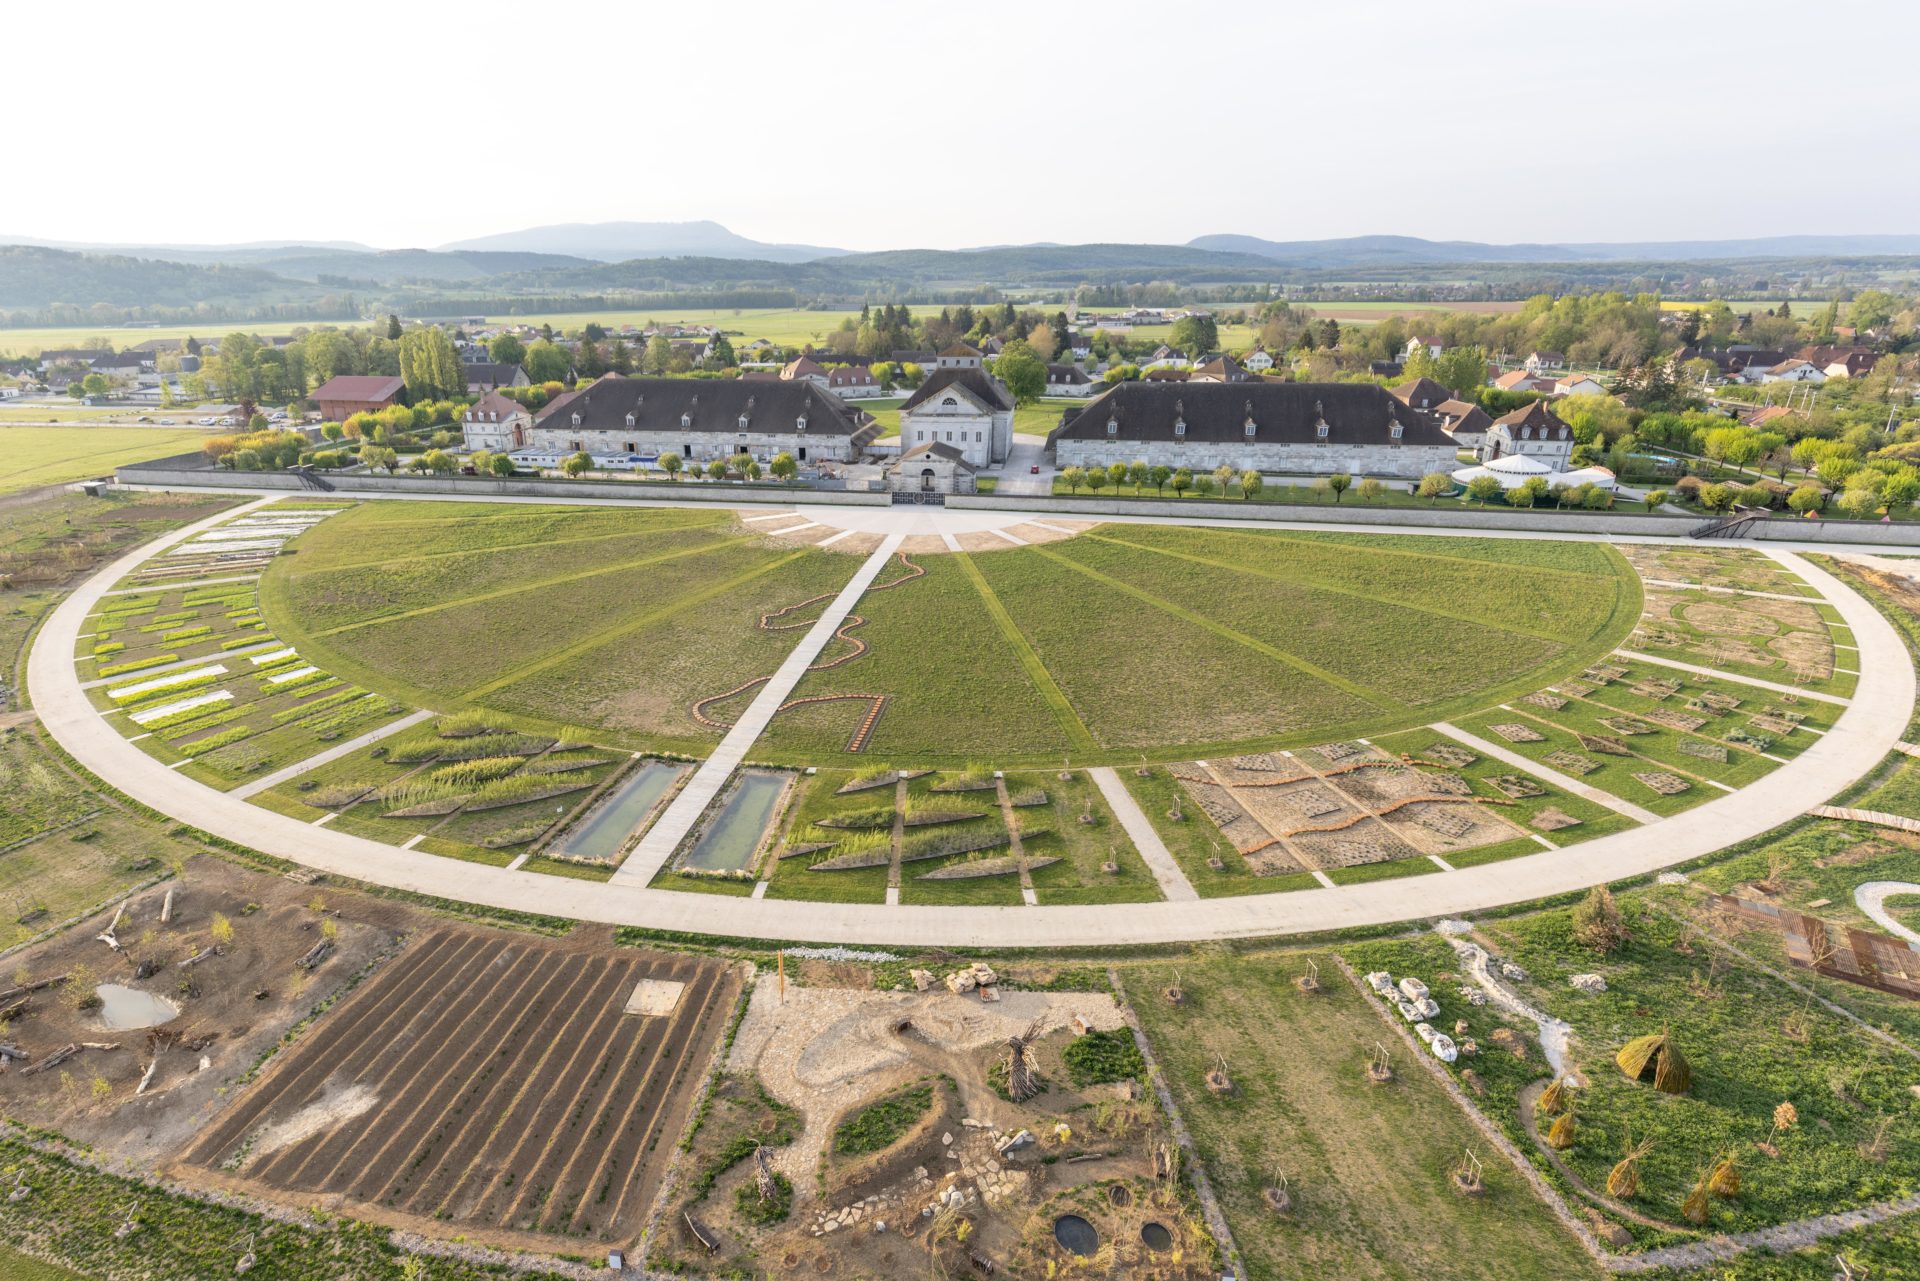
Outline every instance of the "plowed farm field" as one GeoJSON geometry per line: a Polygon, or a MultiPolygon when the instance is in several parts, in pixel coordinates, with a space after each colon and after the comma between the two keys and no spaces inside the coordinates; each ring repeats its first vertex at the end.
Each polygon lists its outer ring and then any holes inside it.
{"type": "Polygon", "coordinates": [[[708,959],[448,927],[427,932],[276,1060],[186,1151],[184,1163],[251,1192],[310,1205],[317,1196],[352,1203],[357,1214],[398,1224],[426,1219],[459,1224],[474,1238],[508,1246],[530,1234],[555,1234],[615,1245],[636,1239],[738,991],[738,970],[708,959]],[[657,1014],[625,1012],[644,979],[657,1014]]]}

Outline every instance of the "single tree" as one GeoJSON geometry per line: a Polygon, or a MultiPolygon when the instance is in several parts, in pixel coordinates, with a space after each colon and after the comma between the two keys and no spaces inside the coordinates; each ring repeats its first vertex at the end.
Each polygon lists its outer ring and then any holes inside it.
{"type": "Polygon", "coordinates": [[[798,463],[790,452],[781,452],[770,461],[769,468],[770,473],[784,483],[790,483],[798,474],[798,463]]]}
{"type": "Polygon", "coordinates": [[[710,479],[717,481],[723,480],[727,474],[727,463],[725,459],[715,458],[706,465],[706,471],[710,479]]]}
{"type": "Polygon", "coordinates": [[[1628,935],[1617,904],[1606,885],[1595,885],[1572,911],[1572,935],[1579,945],[1603,955],[1610,954],[1626,940],[1628,935]]]}
{"type": "Polygon", "coordinates": [[[1212,475],[1202,474],[1192,478],[1192,488],[1198,497],[1207,498],[1213,493],[1216,487],[1216,480],[1212,475]]]}
{"type": "Polygon", "coordinates": [[[1175,491],[1177,499],[1194,485],[1194,476],[1190,470],[1182,468],[1176,470],[1170,478],[1170,482],[1175,491]]]}
{"type": "Polygon", "coordinates": [[[1446,474],[1438,472],[1424,474],[1417,486],[1417,496],[1429,498],[1430,504],[1439,496],[1450,491],[1453,483],[1446,474]]]}
{"type": "Polygon", "coordinates": [[[1107,469],[1107,481],[1117,492],[1120,486],[1127,481],[1129,474],[1129,466],[1121,463],[1113,463],[1107,469]]]}
{"type": "Polygon", "coordinates": [[[1090,491],[1096,494],[1109,482],[1109,470],[1098,467],[1092,467],[1086,470],[1085,482],[1090,491]]]}
{"type": "Polygon", "coordinates": [[[1070,465],[1062,470],[1058,478],[1068,484],[1070,493],[1077,493],[1078,489],[1085,479],[1086,473],[1081,467],[1070,465]]]}
{"type": "Polygon", "coordinates": [[[527,353],[526,345],[515,335],[507,333],[496,336],[488,343],[488,353],[491,360],[496,363],[508,365],[519,365],[524,361],[527,353]]]}
{"type": "Polygon", "coordinates": [[[1467,491],[1469,497],[1483,507],[1502,492],[1501,482],[1495,476],[1483,475],[1474,478],[1468,482],[1467,491]]]}
{"type": "Polygon", "coordinates": [[[562,469],[564,474],[570,477],[580,477],[593,468],[593,463],[591,458],[584,450],[571,455],[562,462],[562,469]]]}
{"type": "Polygon", "coordinates": [[[1163,465],[1155,465],[1149,469],[1149,479],[1155,486],[1157,494],[1163,495],[1165,487],[1174,474],[1173,470],[1163,465]]]}
{"type": "Polygon", "coordinates": [[[1669,495],[1667,490],[1655,488],[1647,490],[1643,496],[1643,501],[1647,511],[1651,512],[1656,510],[1665,503],[1669,495]]]}
{"type": "Polygon", "coordinates": [[[1385,487],[1381,481],[1376,478],[1369,477],[1361,480],[1356,488],[1356,492],[1363,501],[1371,503],[1385,493],[1385,487]]]}
{"type": "Polygon", "coordinates": [[[1223,464],[1214,469],[1212,477],[1223,497],[1227,494],[1229,487],[1237,475],[1236,469],[1229,465],[1223,464]]]}
{"type": "Polygon", "coordinates": [[[669,476],[670,480],[676,480],[684,465],[684,461],[678,453],[669,451],[660,455],[658,461],[660,468],[669,476]]]}
{"type": "Polygon", "coordinates": [[[1126,479],[1130,482],[1136,494],[1140,493],[1151,474],[1151,467],[1143,460],[1136,460],[1125,468],[1126,479]]]}
{"type": "Polygon", "coordinates": [[[1260,493],[1263,486],[1263,480],[1260,472],[1254,469],[1247,469],[1240,473],[1241,494],[1243,501],[1253,498],[1260,493]]]}
{"type": "Polygon", "coordinates": [[[490,462],[490,469],[493,475],[504,478],[513,476],[517,470],[513,458],[504,453],[494,454],[490,462]]]}
{"type": "Polygon", "coordinates": [[[1352,476],[1345,473],[1334,473],[1327,476],[1328,486],[1334,496],[1334,500],[1337,504],[1343,495],[1352,485],[1352,476]]]}

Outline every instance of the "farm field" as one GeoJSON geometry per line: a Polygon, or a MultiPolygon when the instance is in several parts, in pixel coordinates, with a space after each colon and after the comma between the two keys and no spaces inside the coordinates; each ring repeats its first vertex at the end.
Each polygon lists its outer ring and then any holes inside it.
{"type": "Polygon", "coordinates": [[[1293,978],[1307,967],[1304,953],[1182,959],[1130,967],[1125,979],[1169,1087],[1194,1138],[1252,1276],[1263,1281],[1315,1281],[1327,1277],[1477,1281],[1562,1281],[1601,1275],[1526,1185],[1486,1144],[1440,1087],[1420,1068],[1325,955],[1320,955],[1321,991],[1309,996],[1294,989],[1293,978]],[[1466,1198],[1451,1191],[1449,1173],[1470,1147],[1484,1156],[1486,1193],[1466,1198]],[[1369,1085],[1363,1072],[1375,1042],[1388,1042],[1396,1074],[1388,1086],[1369,1085]],[[1275,1216],[1260,1199],[1263,1187],[1285,1185],[1294,1205],[1288,1217],[1275,1216]],[[1203,1085],[1204,1073],[1223,1064],[1234,1088],[1227,1096],[1216,1096],[1203,1085]],[[1187,994],[1177,1007],[1158,994],[1176,983],[1187,994]]]}
{"type": "Polygon", "coordinates": [[[723,1031],[739,985],[737,972],[716,961],[443,927],[425,932],[291,1049],[203,1130],[182,1158],[206,1177],[277,1196],[341,1196],[378,1221],[447,1221],[484,1240],[553,1247],[552,1235],[629,1245],[637,1235],[716,1037],[723,1031]],[[660,1014],[622,1013],[640,981],[652,979],[666,997],[660,1014]]]}
{"type": "Polygon", "coordinates": [[[0,494],[110,474],[119,465],[164,457],[198,448],[206,434],[202,429],[84,426],[17,426],[0,423],[0,494]]]}

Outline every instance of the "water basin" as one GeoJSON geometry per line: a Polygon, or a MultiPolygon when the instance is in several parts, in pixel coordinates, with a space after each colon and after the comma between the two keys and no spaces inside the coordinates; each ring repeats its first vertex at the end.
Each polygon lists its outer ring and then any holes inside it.
{"type": "Polygon", "coordinates": [[[554,852],[570,857],[611,861],[616,856],[631,835],[684,770],[684,766],[654,761],[647,763],[612,791],[594,810],[573,826],[558,844],[554,852]]]}
{"type": "Polygon", "coordinates": [[[730,871],[747,869],[772,820],[775,806],[788,781],[782,773],[744,772],[728,800],[687,857],[686,866],[703,871],[730,871]]]}
{"type": "Polygon", "coordinates": [[[103,984],[95,987],[95,993],[101,1000],[100,1017],[106,1027],[117,1030],[135,1030],[158,1026],[179,1016],[179,1008],[166,999],[146,991],[117,984],[103,984]]]}
{"type": "Polygon", "coordinates": [[[1141,1239],[1149,1249],[1155,1252],[1164,1252],[1170,1249],[1173,1243],[1172,1234],[1166,1226],[1158,1222],[1147,1222],[1141,1229],[1141,1239]]]}
{"type": "Polygon", "coordinates": [[[1097,1251],[1099,1243],[1097,1231],[1087,1219],[1078,1215],[1068,1214],[1055,1219],[1054,1234],[1058,1243],[1072,1254],[1083,1257],[1090,1257],[1097,1251]]]}

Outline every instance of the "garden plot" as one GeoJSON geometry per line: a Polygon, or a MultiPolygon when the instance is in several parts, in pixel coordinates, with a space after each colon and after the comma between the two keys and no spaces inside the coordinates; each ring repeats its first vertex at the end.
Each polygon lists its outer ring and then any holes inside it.
{"type": "Polygon", "coordinates": [[[1556,731],[1574,734],[1580,752],[1628,762],[1637,770],[1660,769],[1676,770],[1710,791],[1730,790],[1755,782],[1781,763],[1767,755],[1776,737],[1751,726],[1751,718],[1731,719],[1719,738],[1675,730],[1648,718],[1616,711],[1605,704],[1574,697],[1556,711],[1516,704],[1501,715],[1545,733],[1556,731]]]}
{"type": "Polygon", "coordinates": [[[767,898],[876,903],[884,902],[892,853],[891,813],[895,800],[897,775],[892,770],[852,771],[823,769],[803,779],[768,871],[767,898]],[[884,806],[890,815],[885,826],[820,826],[821,821],[841,821],[871,814],[884,806]],[[834,861],[838,870],[812,871],[813,866],[834,861]],[[879,782],[877,787],[861,787],[867,782],[879,782]]]}
{"type": "Polygon", "coordinates": [[[0,1076],[0,1102],[12,1118],[51,1128],[121,1157],[147,1162],[163,1158],[192,1137],[235,1079],[263,1057],[309,1012],[349,988],[357,975],[392,946],[410,913],[394,904],[303,886],[204,857],[188,857],[179,876],[147,888],[14,957],[9,994],[6,1041],[28,1055],[0,1076]],[[114,936],[118,951],[101,940],[102,933],[114,936]],[[67,1047],[79,1047],[63,1061],[55,1061],[67,1047]],[[127,1017],[142,1005],[145,1017],[127,1017]]]}
{"type": "Polygon", "coordinates": [[[181,1157],[197,1178],[304,1206],[321,1196],[346,1200],[360,1217],[428,1230],[448,1222],[485,1244],[551,1249],[556,1235],[608,1246],[634,1243],[740,986],[739,971],[718,961],[457,928],[438,928],[425,933],[269,1067],[227,1110],[205,1126],[181,1157]],[[681,985],[669,1015],[625,1014],[630,996],[647,980],[681,985]]]}
{"type": "Polygon", "coordinates": [[[430,852],[502,865],[539,845],[597,802],[603,789],[632,763],[628,754],[518,730],[502,718],[468,713],[443,718],[331,762],[254,798],[257,804],[310,821],[326,820],[337,829],[399,846],[417,842],[430,852]]]}
{"type": "Polygon", "coordinates": [[[1308,970],[1306,953],[1190,957],[1125,970],[1129,994],[1247,1264],[1246,1275],[1274,1281],[1315,1281],[1335,1277],[1388,1281],[1416,1277],[1437,1281],[1556,1281],[1602,1275],[1529,1189],[1373,1012],[1328,957],[1319,954],[1319,990],[1303,993],[1293,981],[1308,970]],[[1483,1192],[1475,1197],[1457,1194],[1450,1176],[1471,1148],[1483,1161],[1483,1192]],[[1365,1070],[1377,1044],[1386,1044],[1394,1076],[1383,1086],[1369,1083],[1365,1070]],[[1265,1200],[1265,1189],[1284,1187],[1291,1209],[1278,1215],[1265,1200]],[[1224,1072],[1226,1089],[1209,1088],[1207,1073],[1224,1072]],[[1184,998],[1176,1005],[1161,994],[1177,985],[1184,998]]]}
{"type": "Polygon", "coordinates": [[[1014,812],[1023,828],[1045,827],[1051,830],[1037,836],[1023,833],[1022,846],[1028,858],[1058,858],[1060,862],[1032,871],[1031,877],[1039,904],[1155,901],[1161,897],[1159,886],[1086,771],[1008,773],[1004,781],[1010,799],[1023,803],[1014,812]]]}
{"type": "MultiPolygon", "coordinates": [[[[1174,770],[1197,772],[1199,767],[1190,764],[1172,767],[1148,765],[1119,769],[1117,773],[1201,897],[1271,892],[1317,884],[1310,875],[1298,872],[1261,877],[1198,805],[1174,770]]],[[[1211,784],[1196,783],[1192,786],[1209,788],[1223,795],[1225,790],[1211,784]]]]}
{"type": "MultiPolygon", "coordinates": [[[[979,779],[979,771],[921,775],[906,782],[899,881],[902,904],[1019,904],[1024,884],[1034,883],[1056,867],[1064,852],[1050,846],[1056,818],[1047,806],[1012,807],[1011,820],[998,803],[997,791],[934,791],[979,779]],[[978,816],[948,821],[962,815],[978,816]]],[[[1028,791],[1008,779],[1009,791],[1028,791]]]]}
{"type": "Polygon", "coordinates": [[[198,780],[225,790],[313,756],[331,744],[372,731],[407,713],[407,708],[387,697],[341,681],[303,659],[287,646],[230,651],[223,659],[149,674],[133,673],[88,690],[90,699],[142,750],[198,780]]]}
{"type": "Polygon", "coordinates": [[[1453,723],[1470,734],[1520,754],[1550,770],[1578,779],[1581,783],[1652,812],[1669,815],[1727,794],[1693,771],[1672,769],[1642,758],[1612,735],[1585,733],[1511,711],[1498,710],[1454,719],[1453,723]],[[1680,792],[1661,792],[1634,777],[1639,774],[1671,773],[1688,786],[1680,792]],[[1519,738],[1510,738],[1507,733],[1521,733],[1519,738]]]}
{"type": "Polygon", "coordinates": [[[1747,548],[1719,548],[1679,547],[1631,542],[1621,544],[1618,549],[1644,578],[1722,588],[1818,598],[1818,592],[1775,560],[1760,551],[1747,548]]]}
{"type": "MultiPolygon", "coordinates": [[[[1449,1067],[1538,1166],[1612,1222],[1606,1233],[1622,1244],[1653,1245],[1710,1233],[1739,1232],[1910,1193],[1920,1165],[1920,1120],[1911,1089],[1920,1074],[1914,1056],[1849,1022],[1720,946],[1730,941],[1744,950],[1770,933],[1719,914],[1701,914],[1684,886],[1623,896],[1616,907],[1619,928],[1604,935],[1575,929],[1573,908],[1562,908],[1482,923],[1474,936],[1525,977],[1506,979],[1529,1004],[1572,1024],[1571,1121],[1560,1129],[1567,1146],[1554,1150],[1536,1137],[1565,1116],[1537,1097],[1551,1075],[1532,1042],[1532,1026],[1497,1033],[1504,1022],[1494,1005],[1472,1007],[1438,990],[1446,1021],[1462,1018],[1481,1051],[1449,1067]],[[1616,1057],[1631,1040],[1660,1033],[1687,1073],[1666,1078],[1667,1089],[1628,1074],[1616,1057]],[[1618,1180],[1622,1155],[1637,1148],[1630,1193],[1618,1180]],[[1606,989],[1573,987],[1575,974],[1599,975],[1606,989]]],[[[1443,977],[1458,964],[1445,942],[1427,940],[1358,944],[1343,950],[1355,966],[1443,977]]]]}
{"type": "Polygon", "coordinates": [[[1691,760],[1717,760],[1722,753],[1737,755],[1741,746],[1789,759],[1813,744],[1840,716],[1843,706],[1650,664],[1620,662],[1626,675],[1603,682],[1579,680],[1554,687],[1554,693],[1570,702],[1577,699],[1604,709],[1600,716],[1623,714],[1706,742],[1678,748],[1691,760]],[[1716,744],[1721,751],[1706,750],[1716,744]]]}
{"type": "Polygon", "coordinates": [[[172,668],[202,661],[224,661],[232,654],[255,654],[274,647],[275,640],[260,617],[254,585],[250,581],[202,587],[175,587],[104,598],[87,621],[92,631],[78,643],[77,670],[83,682],[128,676],[158,668],[172,668]]]}
{"type": "MultiPolygon", "coordinates": [[[[1222,784],[1207,762],[1191,762],[1172,765],[1168,770],[1196,809],[1210,821],[1248,869],[1260,877],[1282,877],[1307,870],[1292,851],[1236,799],[1234,790],[1222,784]]],[[[1180,822],[1187,819],[1187,806],[1177,804],[1166,813],[1180,822]]]]}
{"type": "Polygon", "coordinates": [[[1631,649],[1728,672],[1843,696],[1852,692],[1857,677],[1846,664],[1836,662],[1834,633],[1820,603],[1656,588],[1647,589],[1645,615],[1628,644],[1631,649]]]}
{"type": "Polygon", "coordinates": [[[131,577],[134,582],[184,581],[212,575],[221,576],[259,572],[283,550],[285,545],[340,509],[276,512],[270,517],[260,513],[274,509],[262,509],[200,532],[136,569],[131,577]]]}

